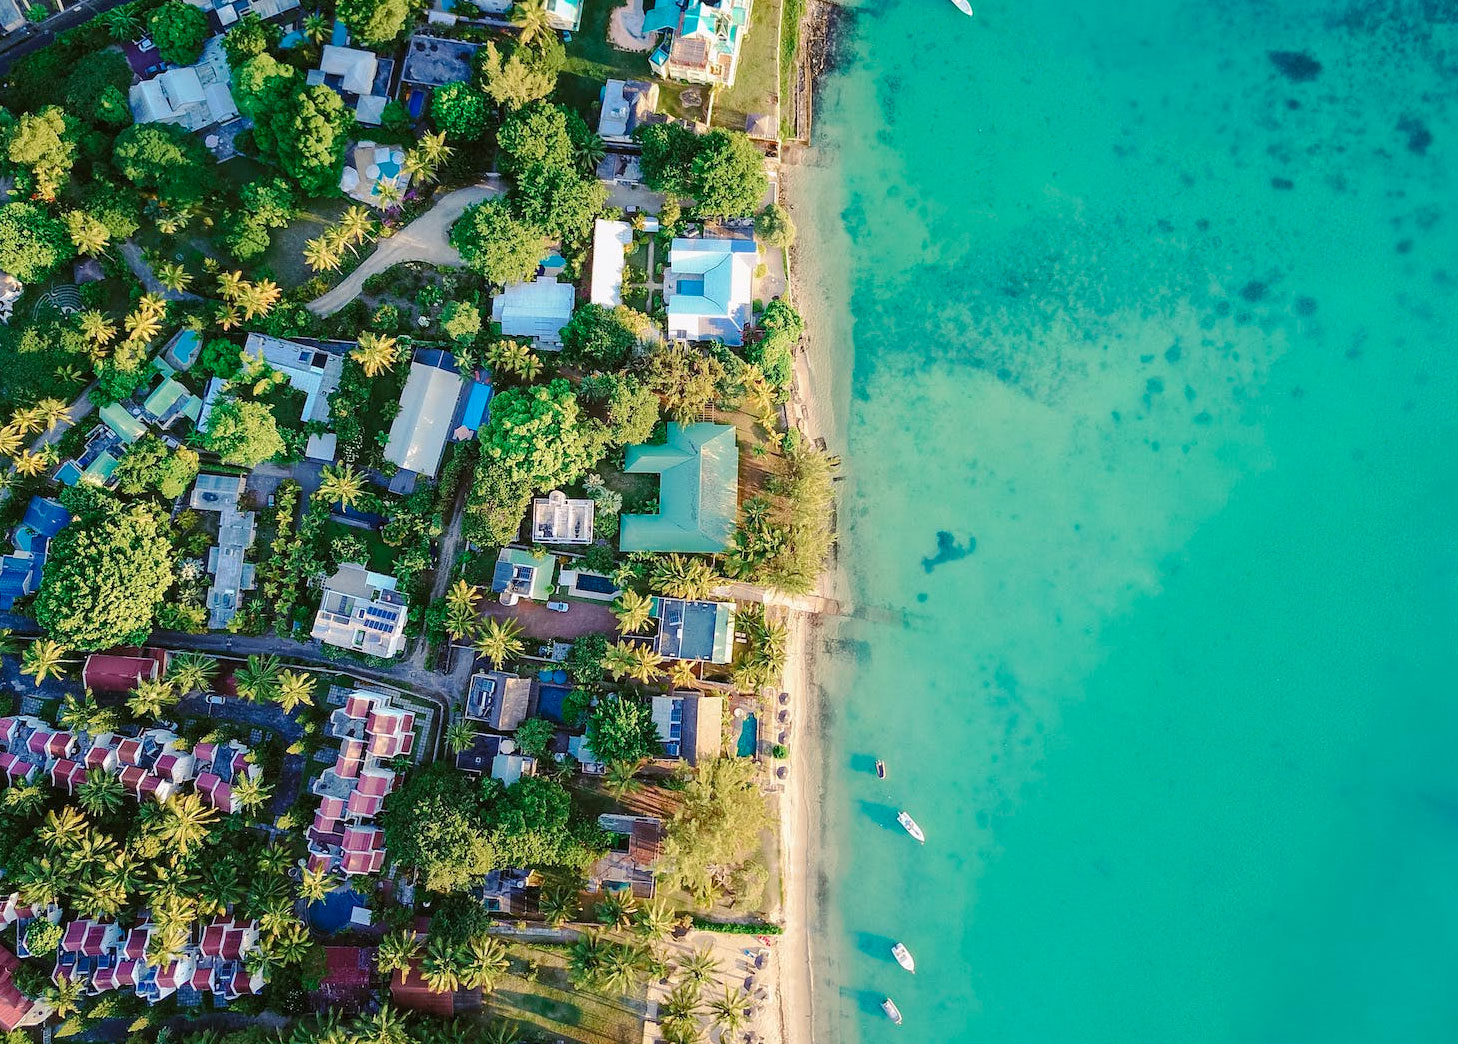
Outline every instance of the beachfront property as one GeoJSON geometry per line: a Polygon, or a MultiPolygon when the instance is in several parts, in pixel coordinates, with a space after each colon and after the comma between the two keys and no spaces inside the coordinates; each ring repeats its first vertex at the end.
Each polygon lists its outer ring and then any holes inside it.
{"type": "Polygon", "coordinates": [[[703,84],[730,86],[734,84],[743,41],[750,22],[751,0],[645,0],[643,33],[661,32],[665,34],[648,58],[653,71],[661,77],[703,84]]]}
{"type": "MultiPolygon", "coordinates": [[[[248,333],[243,351],[245,360],[255,365],[262,363],[286,377],[291,386],[304,394],[305,400],[301,410],[300,423],[318,422],[327,424],[330,419],[329,398],[338,388],[343,369],[344,345],[325,346],[318,342],[292,341],[257,333],[248,333]]],[[[337,437],[332,433],[310,435],[304,455],[312,460],[333,462],[337,437]]],[[[211,382],[205,396],[205,405],[199,425],[205,424],[208,412],[207,399],[216,399],[211,382]]]]}
{"type": "Polygon", "coordinates": [[[400,410],[392,423],[384,453],[385,458],[397,465],[400,471],[391,482],[391,488],[406,492],[413,488],[416,475],[433,479],[439,469],[444,448],[449,437],[464,384],[452,354],[436,349],[422,349],[415,353],[400,401],[400,410]]]}
{"type": "Polygon", "coordinates": [[[476,672],[472,677],[465,707],[465,718],[484,723],[487,727],[499,732],[512,732],[526,719],[530,702],[531,680],[499,671],[476,672]]]}
{"type": "Polygon", "coordinates": [[[492,321],[501,325],[501,333],[508,337],[525,337],[533,339],[540,348],[557,351],[561,345],[561,331],[570,319],[574,308],[574,287],[569,283],[559,282],[556,276],[542,276],[531,281],[511,284],[492,299],[492,321]]]}
{"type": "Polygon", "coordinates": [[[56,500],[35,495],[29,502],[20,522],[12,533],[13,551],[0,558],[0,611],[11,611],[18,600],[38,591],[42,583],[44,566],[50,543],[71,520],[70,512],[56,500]]]}
{"type": "Polygon", "coordinates": [[[209,612],[209,628],[224,629],[240,609],[242,592],[254,589],[254,565],[245,561],[246,552],[253,544],[256,533],[255,512],[239,510],[246,479],[242,476],[229,476],[204,473],[197,477],[189,504],[194,511],[216,512],[219,517],[218,541],[208,550],[207,571],[214,577],[206,601],[209,612]]]}
{"type": "Polygon", "coordinates": [[[393,68],[393,60],[379,58],[374,52],[327,43],[322,49],[319,66],[305,74],[308,85],[323,85],[336,92],[353,111],[359,123],[370,126],[379,126],[388,97],[388,88],[393,68]]]}
{"type": "Polygon", "coordinates": [[[582,0],[545,0],[545,6],[548,17],[548,23],[552,28],[565,32],[576,32],[580,26],[582,15],[582,0]]]}
{"type": "Polygon", "coordinates": [[[663,276],[668,336],[673,339],[694,341],[716,340],[730,346],[741,346],[752,315],[754,270],[759,261],[754,239],[708,237],[698,238],[678,237],[672,241],[668,267],[663,276]]]}
{"type": "Polygon", "coordinates": [[[633,236],[631,225],[623,221],[596,219],[594,227],[590,303],[610,308],[623,304],[622,287],[628,251],[632,248],[633,236]]]}
{"type": "Polygon", "coordinates": [[[128,104],[135,122],[141,124],[157,122],[175,124],[192,133],[233,120],[240,115],[230,90],[230,74],[220,35],[205,42],[199,61],[191,66],[170,68],[158,75],[131,85],[128,94],[128,104]]]}
{"type": "Polygon", "coordinates": [[[394,577],[369,571],[362,564],[346,563],[325,582],[312,630],[312,637],[326,644],[364,654],[385,658],[393,657],[404,651],[407,601],[396,589],[397,583],[394,577]]]}
{"type": "Polygon", "coordinates": [[[657,817],[602,813],[597,820],[599,828],[618,837],[619,841],[589,868],[587,885],[588,891],[609,891],[626,889],[637,899],[652,899],[656,889],[656,865],[661,854],[664,832],[662,820],[657,817]]]}
{"type": "MultiPolygon", "coordinates": [[[[472,80],[474,73],[474,57],[481,44],[416,33],[407,42],[397,96],[413,118],[421,119],[434,89],[449,83],[472,80]]],[[[447,11],[435,10],[429,16],[433,25],[439,19],[442,24],[454,24],[457,18],[447,11]]],[[[502,7],[503,13],[511,8],[509,3],[502,7]]],[[[436,0],[438,9],[442,0],[436,0]]],[[[484,10],[487,6],[478,4],[484,10]]]]}
{"type": "Polygon", "coordinates": [[[622,514],[619,545],[622,551],[717,553],[724,551],[733,535],[738,505],[738,449],[733,426],[710,423],[683,424],[668,422],[665,442],[630,447],[625,451],[625,473],[660,473],[659,511],[655,514],[622,514]]]}
{"type": "Polygon", "coordinates": [[[415,745],[415,713],[395,705],[389,694],[372,690],[345,690],[331,689],[331,699],[342,697],[342,705],[329,715],[328,735],[341,741],[335,763],[316,778],[310,791],[321,799],[312,825],[307,829],[308,853],[304,865],[322,873],[336,869],[347,875],[380,872],[385,858],[383,831],[373,820],[396,785],[396,772],[386,764],[397,758],[412,756],[415,745]]]}
{"type": "Polygon", "coordinates": [[[595,502],[586,498],[568,498],[561,490],[553,490],[545,497],[534,498],[532,504],[531,540],[536,543],[565,545],[576,544],[589,544],[593,541],[595,510],[595,502]]]}
{"type": "Polygon", "coordinates": [[[684,760],[695,767],[702,761],[718,758],[722,752],[723,697],[689,691],[677,691],[667,695],[655,695],[652,700],[652,718],[658,731],[665,757],[672,760],[684,760]]]}
{"type": "Polygon", "coordinates": [[[655,652],[666,660],[685,660],[727,665],[732,659],[735,606],[733,602],[662,597],[653,597],[651,613],[658,622],[658,628],[653,640],[655,652]]]}
{"type": "Polygon", "coordinates": [[[633,132],[638,126],[651,122],[650,118],[656,114],[659,97],[658,85],[648,81],[609,79],[600,93],[601,109],[597,133],[606,143],[629,144],[633,142],[633,132]]]}
{"type": "Polygon", "coordinates": [[[499,553],[493,574],[492,592],[498,595],[501,604],[511,606],[523,599],[530,601],[544,601],[551,595],[558,560],[552,555],[535,555],[530,551],[513,547],[503,547],[499,553]]]}

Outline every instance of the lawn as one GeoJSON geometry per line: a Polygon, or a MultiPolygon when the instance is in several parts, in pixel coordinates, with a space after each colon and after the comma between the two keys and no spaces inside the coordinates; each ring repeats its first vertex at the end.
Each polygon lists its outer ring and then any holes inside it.
{"type": "MultiPolygon", "coordinates": [[[[602,88],[609,78],[654,80],[646,52],[626,52],[613,46],[607,36],[611,13],[618,5],[609,0],[600,0],[585,6],[581,28],[566,45],[567,58],[559,78],[555,100],[576,109],[592,127],[596,127],[602,88]]],[[[656,81],[660,89],[660,109],[675,116],[685,115],[679,96],[689,85],[656,81]]]]}
{"type": "Polygon", "coordinates": [[[493,991],[484,998],[486,1015],[518,1024],[531,1038],[582,1044],[641,1044],[642,1038],[642,990],[630,998],[606,998],[596,993],[578,989],[571,984],[566,973],[566,955],[563,951],[514,941],[507,946],[512,966],[493,991]]]}
{"type": "Polygon", "coordinates": [[[315,274],[302,258],[306,241],[315,238],[337,221],[353,201],[342,198],[322,198],[304,201],[296,219],[285,228],[272,231],[271,243],[261,262],[271,270],[276,281],[287,287],[297,286],[309,281],[315,274]]]}
{"type": "Polygon", "coordinates": [[[776,113],[779,94],[779,72],[778,68],[780,0],[755,0],[751,13],[749,30],[743,42],[734,86],[717,94],[714,106],[713,123],[717,126],[740,131],[745,130],[747,116],[752,113],[776,113]]]}
{"type": "Polygon", "coordinates": [[[795,88],[799,57],[801,22],[804,14],[805,0],[783,0],[784,5],[781,17],[781,31],[779,43],[780,111],[780,136],[782,140],[793,138],[795,131],[795,88]]]}
{"type": "Polygon", "coordinates": [[[366,566],[370,570],[387,575],[391,573],[394,561],[395,549],[386,544],[378,531],[347,525],[331,519],[325,527],[325,538],[331,542],[338,537],[351,536],[364,542],[368,550],[366,566]]]}

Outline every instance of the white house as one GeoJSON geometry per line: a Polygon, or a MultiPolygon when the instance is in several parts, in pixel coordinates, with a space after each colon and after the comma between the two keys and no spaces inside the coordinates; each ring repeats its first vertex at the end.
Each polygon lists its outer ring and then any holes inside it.
{"type": "Polygon", "coordinates": [[[743,333],[751,318],[754,269],[758,262],[757,247],[752,239],[705,238],[675,238],[671,246],[669,268],[664,274],[668,337],[681,340],[717,340],[736,347],[743,343],[743,333]]]}
{"type": "Polygon", "coordinates": [[[622,221],[597,219],[594,228],[590,303],[610,308],[622,304],[622,285],[628,251],[632,244],[632,229],[628,223],[622,221]]]}
{"type": "Polygon", "coordinates": [[[511,285],[492,300],[492,319],[501,325],[502,333],[509,337],[531,337],[544,347],[553,348],[560,347],[561,330],[571,318],[574,301],[574,289],[570,283],[562,283],[555,276],[511,285]]]}

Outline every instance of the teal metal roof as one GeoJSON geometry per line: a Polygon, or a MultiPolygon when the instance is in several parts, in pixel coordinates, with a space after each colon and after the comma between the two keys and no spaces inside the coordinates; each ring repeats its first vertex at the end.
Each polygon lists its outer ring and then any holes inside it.
{"type": "Polygon", "coordinates": [[[130,414],[124,407],[117,403],[113,403],[100,408],[100,418],[104,424],[130,445],[145,433],[146,429],[142,422],[130,414]]]}
{"type": "Polygon", "coordinates": [[[625,551],[716,553],[725,550],[734,531],[738,505],[738,450],[734,427],[704,422],[687,426],[668,423],[666,444],[628,447],[624,471],[631,473],[660,473],[660,511],[656,514],[622,514],[619,546],[625,551]]]}

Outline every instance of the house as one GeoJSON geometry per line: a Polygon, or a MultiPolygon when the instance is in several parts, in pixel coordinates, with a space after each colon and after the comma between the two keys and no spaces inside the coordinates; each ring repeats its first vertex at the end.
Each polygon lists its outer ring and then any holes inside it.
{"type": "MultiPolygon", "coordinates": [[[[0,272],[0,322],[8,323],[15,305],[23,294],[24,284],[8,273],[0,272]]],[[[0,12],[3,12],[3,4],[8,3],[13,4],[16,0],[0,0],[0,12]]]]}
{"type": "Polygon", "coordinates": [[[468,774],[478,775],[488,773],[503,741],[502,737],[488,733],[477,733],[469,747],[457,754],[455,762],[457,769],[468,774]]]}
{"type": "Polygon", "coordinates": [[[653,597],[651,615],[658,620],[658,629],[654,639],[654,650],[663,658],[726,664],[732,660],[735,605],[731,602],[660,597],[653,597]]]}
{"type": "Polygon", "coordinates": [[[633,131],[656,113],[659,94],[657,85],[648,81],[608,79],[601,93],[601,111],[597,133],[606,143],[629,144],[633,142],[633,131]]]}
{"type": "Polygon", "coordinates": [[[156,681],[162,676],[166,665],[166,653],[161,649],[149,654],[139,650],[137,654],[119,653],[94,653],[89,655],[83,665],[82,681],[85,688],[102,693],[126,693],[132,691],[141,680],[156,681]]]}
{"type": "Polygon", "coordinates": [[[508,337],[532,337],[541,347],[553,350],[560,348],[562,329],[571,318],[574,302],[574,287],[569,283],[560,283],[555,275],[510,285],[492,299],[492,320],[500,325],[502,334],[508,337]]]}
{"type": "Polygon", "coordinates": [[[454,359],[449,352],[431,349],[416,352],[400,401],[400,410],[392,423],[383,456],[404,471],[434,479],[438,470],[464,384],[454,359]]]}
{"type": "Polygon", "coordinates": [[[395,577],[369,571],[362,565],[350,563],[344,565],[325,583],[312,631],[312,637],[333,646],[384,658],[396,656],[404,650],[407,601],[397,590],[395,577]]]}
{"type": "Polygon", "coordinates": [[[627,254],[632,245],[632,228],[627,222],[612,220],[596,219],[594,229],[590,301],[594,304],[611,308],[622,304],[622,286],[627,254]]]}
{"type": "Polygon", "coordinates": [[[581,24],[583,0],[546,0],[545,5],[548,17],[548,24],[553,28],[569,33],[577,31],[581,24]]]}
{"type": "Polygon", "coordinates": [[[643,33],[660,32],[664,34],[657,47],[649,56],[649,65],[661,77],[711,85],[733,86],[739,58],[750,21],[751,0],[644,0],[643,33]]]}
{"type": "Polygon", "coordinates": [[[512,915],[518,915],[527,911],[527,890],[538,885],[538,876],[532,870],[521,868],[509,869],[493,869],[487,873],[481,885],[473,892],[488,912],[512,915]]]}
{"type": "Polygon", "coordinates": [[[13,952],[4,946],[0,946],[0,1030],[7,1032],[43,1023],[55,1010],[46,1000],[29,998],[17,988],[13,980],[14,974],[22,964],[13,952]]]}
{"type": "Polygon", "coordinates": [[[189,66],[169,69],[154,77],[136,83],[129,88],[128,100],[134,121],[139,124],[156,122],[173,123],[193,132],[236,119],[239,113],[229,87],[229,70],[220,35],[206,41],[199,62],[189,66]]]}
{"type": "Polygon", "coordinates": [[[483,722],[490,728],[499,732],[512,732],[526,719],[529,707],[531,690],[531,680],[499,671],[478,672],[472,676],[465,709],[466,718],[483,722]]]}
{"type": "Polygon", "coordinates": [[[452,1018],[455,1014],[455,992],[434,992],[422,977],[418,960],[408,968],[394,971],[390,984],[391,1001],[396,1007],[442,1018],[452,1018]]]}
{"type": "Polygon", "coordinates": [[[674,238],[670,249],[669,267],[663,275],[668,337],[682,340],[717,340],[732,346],[743,345],[744,331],[751,320],[754,270],[758,262],[757,248],[753,239],[733,239],[713,237],[693,238],[674,238]]]}
{"type": "Polygon", "coordinates": [[[685,760],[691,765],[719,757],[722,750],[723,697],[686,691],[654,696],[652,702],[652,716],[667,758],[685,760]]]}
{"type": "Polygon", "coordinates": [[[509,787],[525,776],[536,776],[537,760],[533,757],[503,751],[498,753],[492,761],[491,776],[509,787]]]}
{"type": "Polygon", "coordinates": [[[56,500],[34,495],[30,501],[22,518],[13,533],[14,551],[0,558],[0,611],[12,611],[16,601],[37,591],[42,583],[44,566],[50,543],[71,520],[70,512],[56,500]]]}
{"type": "Polygon", "coordinates": [[[532,601],[544,601],[550,596],[557,564],[555,557],[548,555],[538,556],[529,551],[513,547],[504,547],[499,553],[493,575],[492,591],[500,596],[502,605],[514,605],[522,598],[532,601]]]}
{"type": "Polygon", "coordinates": [[[207,596],[210,629],[221,629],[227,626],[239,609],[242,592],[254,589],[255,566],[245,561],[246,552],[253,544],[256,532],[255,512],[238,510],[245,483],[245,477],[201,473],[196,480],[190,501],[192,510],[217,512],[219,516],[218,542],[208,550],[207,569],[214,579],[207,596]]]}
{"type": "Polygon", "coordinates": [[[25,10],[21,8],[18,0],[0,0],[0,36],[10,33],[24,26],[28,23],[25,10]]]}
{"type": "Polygon", "coordinates": [[[319,67],[306,73],[307,84],[327,86],[339,94],[346,103],[354,108],[356,118],[362,125],[379,126],[388,97],[388,87],[393,67],[392,60],[380,60],[374,52],[326,43],[322,49],[319,67]]]}
{"type": "Polygon", "coordinates": [[[142,403],[142,414],[160,429],[167,429],[180,417],[186,417],[195,424],[202,410],[202,400],[189,392],[187,388],[171,376],[166,376],[142,403]]]}
{"type": "Polygon", "coordinates": [[[593,541],[595,504],[591,499],[569,499],[562,491],[553,490],[547,497],[533,498],[531,537],[533,542],[551,544],[589,544],[593,541]]]}
{"type": "MultiPolygon", "coordinates": [[[[304,393],[305,401],[301,410],[300,422],[304,424],[314,421],[327,423],[329,419],[329,398],[338,388],[347,346],[334,341],[326,345],[317,341],[292,341],[255,333],[248,333],[243,351],[245,360],[255,366],[262,364],[285,376],[292,387],[304,393]]],[[[320,436],[312,436],[306,455],[315,460],[315,441],[320,436]]]]}
{"type": "Polygon", "coordinates": [[[473,80],[475,55],[481,44],[420,34],[416,34],[408,40],[401,76],[401,99],[414,117],[419,118],[423,113],[424,103],[431,89],[453,82],[469,81],[473,80]]]}
{"type": "Polygon", "coordinates": [[[319,987],[312,995],[325,1011],[357,1012],[365,1005],[371,995],[375,971],[375,947],[324,946],[324,973],[321,977],[319,987]]]}
{"type": "Polygon", "coordinates": [[[663,832],[662,821],[656,817],[650,817],[604,813],[598,817],[598,828],[621,838],[613,848],[592,865],[588,873],[589,889],[605,891],[628,890],[635,898],[651,899],[656,890],[656,864],[661,851],[663,832]]]}
{"type": "Polygon", "coordinates": [[[624,551],[715,553],[724,551],[733,535],[738,506],[738,449],[733,426],[709,423],[683,424],[668,422],[665,443],[628,447],[624,470],[629,473],[660,473],[659,511],[655,514],[622,514],[619,547],[624,551]]]}

